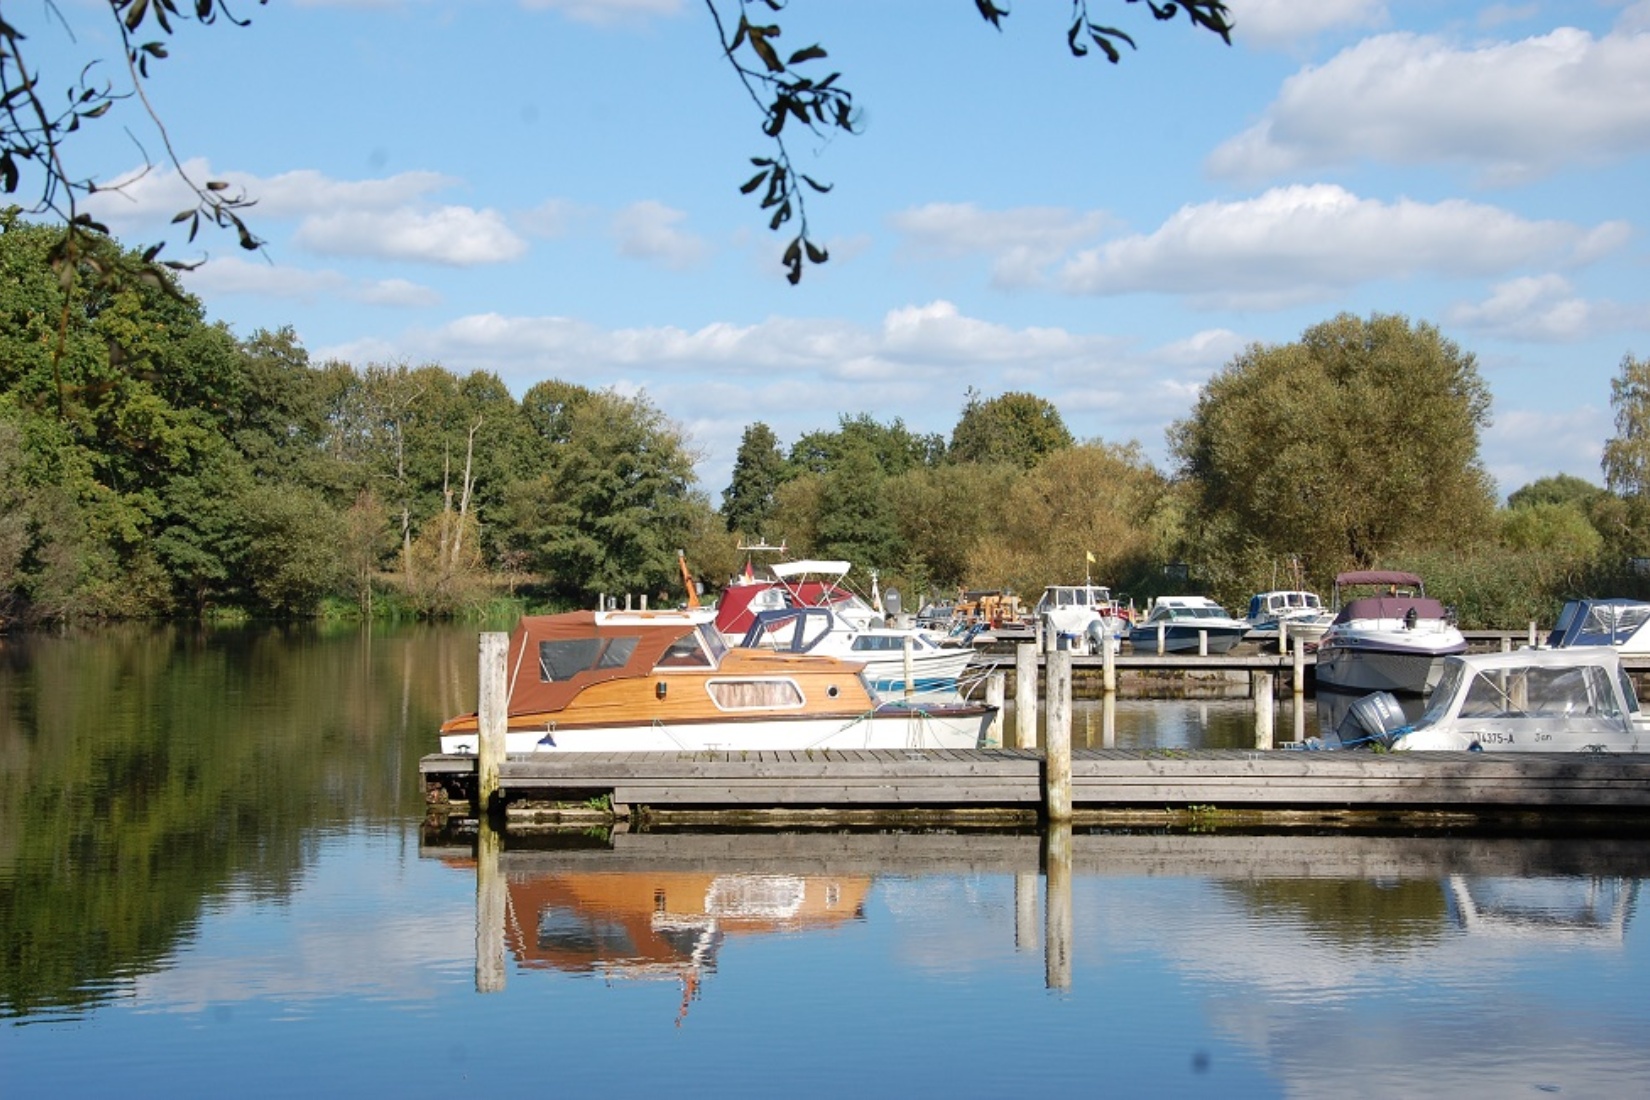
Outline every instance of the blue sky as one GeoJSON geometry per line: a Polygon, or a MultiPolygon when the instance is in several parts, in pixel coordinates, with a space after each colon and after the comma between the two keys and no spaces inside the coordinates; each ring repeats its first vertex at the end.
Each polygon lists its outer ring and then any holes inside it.
{"type": "MultiPolygon", "coordinates": [[[[1078,438],[1139,443],[1167,470],[1166,427],[1190,412],[1200,385],[1250,343],[1285,343],[1337,313],[1397,313],[1433,323],[1475,357],[1495,399],[1481,451],[1502,492],[1561,471],[1599,482],[1599,449],[1613,430],[1609,391],[1624,354],[1650,356],[1650,185],[1650,0],[1484,3],[1425,0],[1232,0],[1234,45],[1118,0],[1089,0],[1092,14],[1132,30],[1140,47],[1117,66],[1066,52],[1067,4],[1020,2],[998,33],[967,3],[791,0],[782,45],[824,44],[863,113],[860,136],[792,140],[798,166],[836,187],[810,204],[810,227],[833,257],[790,287],[756,202],[736,190],[766,146],[752,104],[719,55],[712,22],[699,0],[276,0],[266,8],[246,2],[250,28],[185,26],[149,88],[176,152],[196,174],[233,181],[259,200],[250,221],[269,243],[264,256],[241,253],[228,238],[203,238],[208,261],[185,282],[238,336],[290,324],[314,358],[494,371],[518,395],[546,377],[649,395],[697,449],[702,487],[718,500],[744,427],[763,420],[786,442],[859,412],[948,435],[968,392],[1031,391],[1053,402],[1078,438]]],[[[183,205],[170,172],[157,168],[96,208],[126,244],[155,240],[183,205]]],[[[159,165],[163,150],[130,103],[74,149],[76,175],[127,173],[143,162],[129,130],[159,165]]],[[[44,57],[109,50],[97,0],[58,0],[80,20],[74,45],[45,23],[30,29],[44,57]]]]}

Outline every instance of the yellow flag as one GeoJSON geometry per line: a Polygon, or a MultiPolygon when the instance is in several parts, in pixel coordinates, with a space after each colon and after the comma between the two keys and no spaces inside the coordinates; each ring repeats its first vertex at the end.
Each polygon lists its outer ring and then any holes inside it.
{"type": "Polygon", "coordinates": [[[1096,558],[1092,551],[1086,552],[1087,561],[1090,563],[1096,563],[1096,558]]]}

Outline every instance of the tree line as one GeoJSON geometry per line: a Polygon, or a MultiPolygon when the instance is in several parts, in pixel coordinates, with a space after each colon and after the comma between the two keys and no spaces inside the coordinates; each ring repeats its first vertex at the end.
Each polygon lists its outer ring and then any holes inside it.
{"type": "Polygon", "coordinates": [[[1324,588],[1342,568],[1412,567],[1473,626],[1549,621],[1559,601],[1573,594],[1638,595],[1650,497],[1650,362],[1626,356],[1610,394],[1618,429],[1605,448],[1604,487],[1561,474],[1522,487],[1501,506],[1478,453],[1491,402],[1473,357],[1427,324],[1392,315],[1333,317],[1288,345],[1252,345],[1217,373],[1170,435],[1172,469],[1158,470],[1137,444],[1075,439],[1052,403],[1032,393],[968,394],[948,437],[854,414],[786,443],[761,421],[745,428],[729,483],[716,502],[695,484],[693,442],[648,399],[549,378],[515,398],[495,374],[400,364],[313,363],[290,328],[238,338],[166,275],[106,237],[68,269],[51,262],[60,231],[7,211],[0,222],[0,623],[184,617],[459,616],[491,609],[587,606],[601,593],[684,599],[677,551],[711,590],[741,570],[751,540],[783,541],[792,554],[846,559],[915,599],[970,588],[1008,589],[1032,597],[1046,584],[1091,577],[1139,598],[1192,587],[1232,604],[1287,580],[1324,588]]]}

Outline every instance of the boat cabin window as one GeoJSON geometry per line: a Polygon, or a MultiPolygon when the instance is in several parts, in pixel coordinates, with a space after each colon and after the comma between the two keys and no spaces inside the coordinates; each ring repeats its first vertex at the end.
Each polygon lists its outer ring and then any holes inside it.
{"type": "Polygon", "coordinates": [[[700,632],[694,631],[683,635],[671,644],[659,660],[657,668],[705,668],[713,666],[713,659],[706,650],[700,632]]]}
{"type": "Polygon", "coordinates": [[[802,707],[804,701],[800,686],[788,679],[722,680],[712,680],[707,686],[710,696],[717,707],[723,710],[746,710],[802,707]]]}
{"type": "MultiPolygon", "coordinates": [[[[851,648],[854,651],[903,651],[904,645],[904,637],[892,635],[856,635],[853,640],[851,648]]],[[[918,639],[912,635],[913,647],[918,646],[918,639]]]]}
{"type": "Polygon", "coordinates": [[[638,640],[634,637],[590,637],[539,642],[539,673],[542,682],[557,682],[569,680],[577,673],[593,669],[623,668],[629,661],[638,640]]]}
{"type": "Polygon", "coordinates": [[[1598,665],[1576,668],[1554,668],[1538,667],[1481,671],[1473,679],[1460,709],[1460,717],[1596,717],[1619,718],[1621,713],[1607,672],[1598,665]]]}

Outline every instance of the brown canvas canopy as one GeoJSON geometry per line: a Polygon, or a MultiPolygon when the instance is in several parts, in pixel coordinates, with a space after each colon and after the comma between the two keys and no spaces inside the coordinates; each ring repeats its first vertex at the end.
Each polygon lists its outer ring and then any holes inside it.
{"type": "Polygon", "coordinates": [[[551,615],[523,617],[510,637],[508,661],[510,715],[561,710],[585,688],[601,682],[649,675],[676,641],[697,631],[696,622],[675,612],[658,613],[656,620],[650,613],[598,617],[596,612],[582,611],[551,615]]]}

